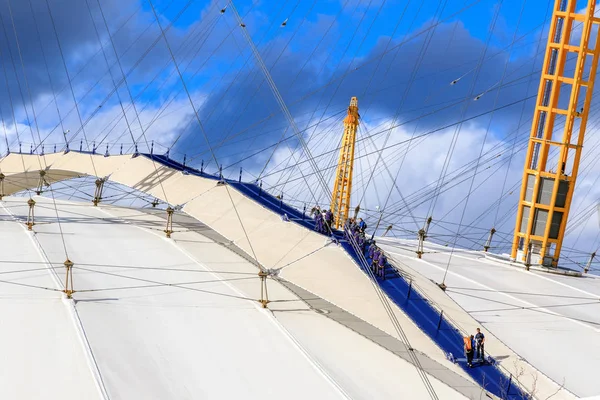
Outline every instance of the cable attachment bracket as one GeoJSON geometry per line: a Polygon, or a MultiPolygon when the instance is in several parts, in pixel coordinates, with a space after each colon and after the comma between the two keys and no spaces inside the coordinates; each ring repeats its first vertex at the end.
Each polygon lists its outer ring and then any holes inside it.
{"type": "Polygon", "coordinates": [[[36,203],[32,198],[30,198],[27,203],[29,207],[28,215],[26,225],[29,231],[31,231],[33,226],[35,225],[34,220],[34,207],[36,203]]]}
{"type": "Polygon", "coordinates": [[[487,252],[491,246],[491,244],[493,236],[496,232],[495,228],[492,228],[490,231],[489,236],[484,247],[484,252],[487,252]]]}
{"type": "Polygon", "coordinates": [[[72,294],[76,292],[74,291],[73,286],[72,266],[75,264],[67,258],[65,262],[64,263],[66,270],[65,287],[63,291],[66,294],[67,298],[71,299],[72,298],[72,294]]]}
{"type": "Polygon", "coordinates": [[[592,254],[591,252],[591,256],[589,260],[584,269],[584,273],[588,273],[590,269],[596,255],[596,252],[593,252],[592,254]]]}
{"type": "Polygon", "coordinates": [[[97,178],[95,182],[96,187],[95,190],[95,194],[93,199],[93,203],[96,207],[100,202],[102,198],[103,187],[106,180],[106,178],[97,178]]]}
{"type": "Polygon", "coordinates": [[[167,216],[166,229],[163,231],[167,234],[166,235],[167,238],[171,238],[171,234],[173,233],[172,220],[172,216],[174,212],[174,209],[169,206],[166,208],[167,216]]]}
{"type": "Polygon", "coordinates": [[[42,195],[44,186],[47,187],[51,185],[45,180],[46,171],[40,169],[39,174],[39,178],[37,187],[36,192],[37,195],[42,195]]]}
{"type": "Polygon", "coordinates": [[[425,226],[418,231],[418,236],[419,240],[417,250],[416,252],[419,259],[423,258],[422,257],[422,254],[424,254],[424,242],[427,237],[427,235],[430,225],[432,221],[432,217],[430,216],[427,220],[425,226]]]}
{"type": "Polygon", "coordinates": [[[261,269],[258,274],[259,277],[261,281],[261,296],[259,300],[263,308],[267,308],[267,304],[270,302],[268,298],[267,284],[267,280],[266,279],[270,274],[268,270],[265,270],[261,269]]]}

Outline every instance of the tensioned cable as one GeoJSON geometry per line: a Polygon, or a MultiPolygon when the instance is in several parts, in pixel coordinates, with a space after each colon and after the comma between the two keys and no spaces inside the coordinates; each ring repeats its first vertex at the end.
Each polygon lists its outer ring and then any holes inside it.
{"type": "MultiPolygon", "coordinates": [[[[123,77],[123,81],[132,104],[135,116],[138,121],[142,134],[148,148],[148,141],[146,137],[145,132],[138,112],[135,103],[133,96],[120,60],[111,34],[101,5],[100,0],[97,0],[100,12],[112,46],[119,69],[123,77]]],[[[164,196],[167,203],[169,202],[162,180],[162,176],[158,173],[158,167],[156,166],[156,162],[153,157],[150,157],[154,168],[156,177],[158,178],[159,184],[164,196]]],[[[131,136],[133,137],[133,133],[131,136]]]]}
{"type": "MultiPolygon", "coordinates": [[[[462,225],[472,190],[475,179],[475,174],[476,174],[480,164],[480,159],[484,150],[486,141],[490,130],[493,119],[494,113],[492,113],[488,122],[488,125],[484,136],[475,168],[475,173],[473,174],[464,204],[459,224],[450,254],[442,282],[442,284],[445,284],[445,280],[459,235],[462,225]]],[[[523,0],[521,9],[513,37],[512,44],[516,38],[518,30],[520,25],[527,0],[523,0]]],[[[512,50],[512,46],[508,54],[500,81],[502,82],[505,78],[512,50]]],[[[498,10],[493,22],[492,25],[491,32],[494,29],[498,15],[503,3],[501,0],[497,6],[498,10]]],[[[497,90],[493,108],[495,108],[499,98],[500,90],[497,90]]]]}
{"type": "MultiPolygon", "coordinates": [[[[331,28],[336,21],[349,4],[349,0],[346,0],[342,5],[340,9],[323,35],[315,48],[314,48],[309,57],[313,57],[317,49],[329,33],[331,28]]],[[[335,52],[333,51],[328,51],[327,56],[321,64],[319,71],[314,75],[318,77],[322,74],[335,52]]],[[[307,122],[307,126],[310,125],[326,93],[323,91],[307,122]]],[[[288,158],[286,164],[286,168],[289,166],[292,160],[297,164],[298,164],[295,154],[298,149],[294,148],[292,152],[293,157],[288,158]]],[[[346,47],[343,53],[338,59],[337,63],[333,70],[337,70],[346,54],[348,47],[346,47]]],[[[303,70],[309,60],[308,58],[305,63],[295,76],[290,88],[291,89],[303,70]]],[[[309,144],[312,140],[319,124],[317,123],[314,130],[309,136],[307,141],[309,144]]],[[[359,0],[351,14],[352,19],[359,8],[361,1],[359,0]]],[[[336,48],[338,43],[342,41],[343,35],[340,35],[335,44],[332,45],[332,48],[336,48]]],[[[307,99],[314,94],[318,93],[319,89],[311,92],[309,95],[304,97],[303,99],[307,99]]],[[[349,40],[352,41],[358,29],[358,25],[349,40]]],[[[281,182],[283,175],[279,178],[277,183],[281,182]]],[[[325,113],[324,111],[320,120],[322,120],[325,113]]],[[[289,175],[291,178],[292,172],[290,171],[289,175]]],[[[315,204],[319,202],[314,199],[315,204]]],[[[288,149],[291,147],[287,144],[288,149]]],[[[266,170],[266,164],[264,169],[266,170]]],[[[283,187],[285,189],[285,183],[283,187]]]]}
{"type": "MultiPolygon", "coordinates": [[[[421,48],[407,85],[403,94],[401,102],[394,117],[389,125],[394,125],[399,117],[415,79],[418,70],[422,64],[435,32],[435,27],[429,31],[421,48]]],[[[402,168],[404,157],[397,170],[396,177],[392,179],[392,187],[387,195],[385,203],[381,209],[382,215],[387,206],[394,188],[396,188],[402,200],[418,228],[419,228],[411,208],[396,183],[398,177],[402,168]]],[[[382,156],[392,132],[390,129],[381,148],[377,154],[376,166],[382,160],[382,156]]],[[[368,187],[375,174],[375,169],[373,169],[368,180],[359,204],[361,203],[368,190],[368,187]]],[[[442,14],[447,4],[447,0],[443,2],[440,1],[434,15],[434,19],[438,12],[442,14]]],[[[405,155],[408,152],[415,133],[414,131],[406,147],[405,155]]],[[[419,8],[412,23],[409,28],[409,31],[416,19],[421,8],[419,8]]],[[[382,218],[380,218],[377,225],[374,230],[376,233],[382,218]]],[[[390,63],[391,66],[396,57],[390,63]]],[[[377,146],[373,146],[377,149],[377,146]]]]}
{"type": "MultiPolygon", "coordinates": [[[[29,96],[32,113],[40,145],[42,145],[42,141],[40,133],[32,95],[26,72],[15,24],[10,0],[7,1],[8,8],[14,35],[20,60],[26,87],[29,96]]],[[[58,211],[52,186],[50,188],[51,194],[58,225],[61,239],[66,258],[68,259],[68,252],[58,211]]],[[[41,161],[39,156],[36,157],[40,166],[40,171],[49,169],[48,167],[45,156],[43,156],[41,161]],[[44,160],[45,168],[42,167],[42,160],[44,160]]],[[[30,123],[26,105],[23,97],[23,103],[29,125],[30,123]]],[[[33,141],[35,144],[35,138],[33,130],[30,124],[30,129],[33,141]]],[[[2,21],[3,28],[6,36],[5,24],[2,21]]],[[[10,45],[8,45],[9,49],[10,52],[10,45]]],[[[11,54],[11,60],[12,58],[12,52],[11,54]]]]}
{"type": "MultiPolygon", "coordinates": [[[[229,3],[241,29],[242,34],[246,39],[254,55],[259,66],[262,70],[269,85],[277,101],[293,130],[293,132],[304,149],[305,153],[314,172],[326,195],[331,195],[329,188],[322,175],[307,144],[302,136],[281,95],[262,59],[251,38],[246,29],[242,26],[243,22],[232,0],[229,3]]],[[[309,185],[308,180],[306,185],[309,185]]],[[[300,169],[301,174],[304,175],[300,169]]]]}
{"type": "MultiPolygon", "coordinates": [[[[362,48],[373,26],[386,2],[386,0],[382,0],[373,19],[369,25],[364,36],[358,46],[351,61],[347,65],[345,73],[349,71],[357,55],[362,48]]],[[[339,66],[344,56],[349,49],[358,31],[372,4],[373,0],[369,0],[369,2],[359,21],[356,25],[356,27],[342,55],[339,60],[338,65],[339,66]]],[[[329,100],[319,120],[323,119],[333,100],[344,80],[340,80],[329,100]]],[[[331,199],[331,194],[329,190],[324,193],[331,199]]],[[[336,214],[335,210],[331,211],[336,214]]]]}
{"type": "MultiPolygon", "coordinates": [[[[81,127],[82,132],[87,143],[87,137],[78,104],[73,87],[70,75],[67,66],[66,62],[56,27],[56,26],[49,2],[49,0],[45,0],[47,7],[48,12],[56,39],[61,57],[62,63],[68,80],[71,93],[75,107],[81,127]]],[[[98,176],[97,170],[94,161],[92,154],[89,154],[90,159],[92,166],[95,175],[98,176]]],[[[88,144],[87,144],[89,149],[89,142],[88,144]]]]}
{"type": "MultiPolygon", "coordinates": [[[[188,98],[201,131],[206,141],[216,165],[219,165],[215,154],[212,149],[207,135],[205,131],[197,110],[195,106],[177,62],[172,51],[163,29],[156,11],[152,2],[152,0],[147,0],[150,6],[154,15],[157,24],[161,32],[162,37],[170,54],[174,65],[177,71],[188,98]]],[[[253,247],[240,216],[227,184],[224,185],[241,226],[255,260],[260,264],[253,247]]]]}
{"type": "MultiPolygon", "coordinates": [[[[244,108],[237,112],[236,118],[232,121],[230,126],[220,143],[216,145],[213,149],[218,149],[227,141],[228,141],[235,126],[245,113],[251,103],[253,104],[256,95],[262,86],[262,81],[250,96],[247,96],[247,100],[244,108]]],[[[252,58],[253,54],[249,54],[245,59],[242,65],[238,70],[234,77],[221,95],[215,102],[215,106],[205,118],[205,122],[210,119],[220,103],[225,97],[243,73],[246,67],[252,58]]],[[[283,10],[288,1],[285,2],[267,29],[265,29],[263,36],[258,40],[259,45],[264,39],[268,37],[268,34],[275,24],[279,15],[283,10]]],[[[237,28],[237,24],[230,31],[227,37],[231,36],[239,52],[239,56],[243,56],[243,50],[238,43],[233,34],[237,28]]],[[[215,91],[234,65],[236,60],[233,60],[227,72],[221,75],[218,83],[213,87],[215,91]]],[[[251,86],[261,73],[257,71],[248,86],[251,86]]],[[[274,68],[279,59],[287,47],[286,45],[271,67],[274,68]]],[[[244,16],[245,17],[253,10],[254,3],[249,9],[244,16]]],[[[237,94],[241,93],[243,85],[240,85],[237,94]]],[[[229,30],[229,25],[226,18],[224,22],[229,30]]],[[[190,163],[198,156],[189,158],[190,163]]],[[[300,4],[299,0],[295,5],[294,10],[300,4]]],[[[224,112],[226,107],[222,107],[221,114],[224,112]]],[[[271,116],[275,115],[272,112],[271,116]]],[[[223,168],[225,171],[227,168],[223,168]]]]}

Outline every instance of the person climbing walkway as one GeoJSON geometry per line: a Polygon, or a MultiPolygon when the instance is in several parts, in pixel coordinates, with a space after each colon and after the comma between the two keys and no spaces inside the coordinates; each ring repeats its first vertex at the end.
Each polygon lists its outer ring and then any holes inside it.
{"type": "Polygon", "coordinates": [[[477,354],[476,358],[483,360],[484,358],[484,348],[485,338],[484,334],[480,331],[480,328],[477,328],[477,332],[475,336],[476,346],[476,354],[477,354]]]}
{"type": "Polygon", "coordinates": [[[473,355],[474,355],[473,346],[473,335],[462,338],[464,341],[464,349],[467,360],[467,364],[469,368],[472,367],[473,355]]]}

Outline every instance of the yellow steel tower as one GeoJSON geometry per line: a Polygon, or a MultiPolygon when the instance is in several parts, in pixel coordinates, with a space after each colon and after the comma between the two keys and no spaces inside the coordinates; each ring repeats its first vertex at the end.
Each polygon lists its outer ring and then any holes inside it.
{"type": "Polygon", "coordinates": [[[598,29],[600,19],[594,17],[595,0],[589,0],[585,14],[576,14],[576,0],[556,0],[549,35],[530,138],[525,163],[511,257],[528,265],[537,263],[553,267],[557,266],[578,171],[598,61],[600,46],[598,42],[598,29]],[[564,71],[569,57],[569,69],[564,71]]]}
{"type": "Polygon", "coordinates": [[[334,216],[334,227],[338,229],[343,226],[348,217],[350,205],[355,146],[356,134],[359,122],[358,105],[357,98],[352,96],[348,110],[347,115],[344,120],[344,132],[341,145],[338,166],[336,172],[331,204],[331,210],[334,216]]]}

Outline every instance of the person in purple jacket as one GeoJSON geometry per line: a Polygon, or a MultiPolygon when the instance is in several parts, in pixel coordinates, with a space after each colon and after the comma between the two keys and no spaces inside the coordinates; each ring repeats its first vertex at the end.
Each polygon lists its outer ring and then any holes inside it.
{"type": "Polygon", "coordinates": [[[387,258],[383,252],[381,252],[379,258],[379,267],[378,274],[384,281],[385,279],[385,267],[387,262],[387,258]]]}
{"type": "Polygon", "coordinates": [[[372,269],[374,273],[377,273],[379,266],[379,258],[381,254],[381,250],[378,248],[376,249],[375,249],[372,261],[372,269]]]}

